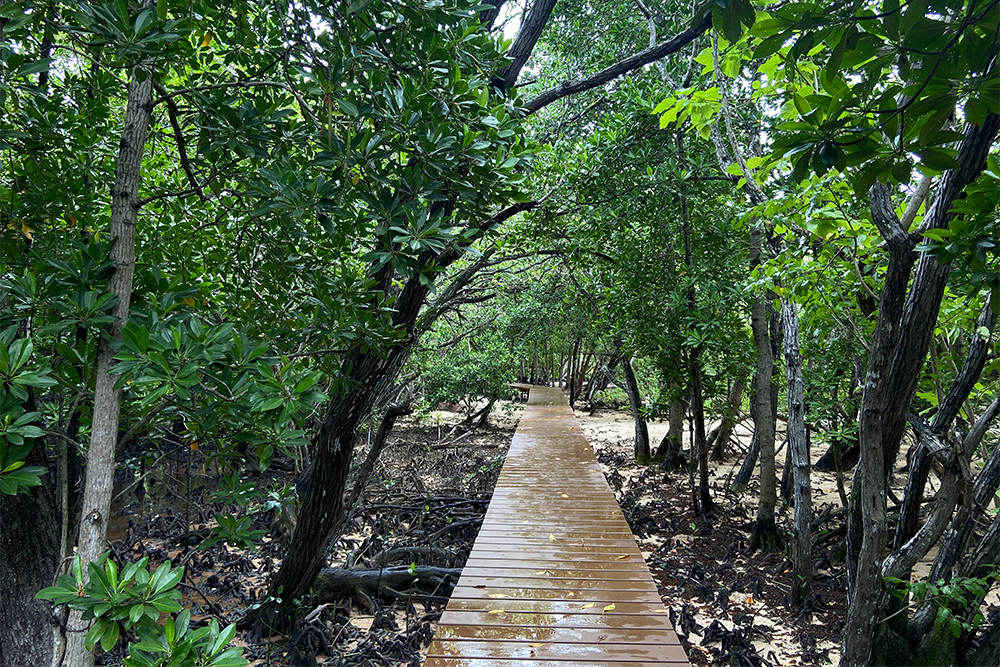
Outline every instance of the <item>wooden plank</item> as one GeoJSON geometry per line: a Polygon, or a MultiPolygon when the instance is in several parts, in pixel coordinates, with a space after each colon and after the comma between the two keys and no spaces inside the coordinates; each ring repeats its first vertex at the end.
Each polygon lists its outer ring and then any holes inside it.
{"type": "Polygon", "coordinates": [[[424,667],[635,667],[639,665],[689,665],[635,540],[610,490],[591,449],[559,389],[532,387],[526,411],[514,437],[476,543],[439,624],[424,667]]]}

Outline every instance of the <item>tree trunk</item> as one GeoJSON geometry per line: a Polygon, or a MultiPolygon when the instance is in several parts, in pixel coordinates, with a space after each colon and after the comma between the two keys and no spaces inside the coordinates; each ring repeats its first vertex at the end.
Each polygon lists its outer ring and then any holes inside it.
{"type": "Polygon", "coordinates": [[[792,459],[794,483],[794,510],[792,556],[793,563],[792,572],[793,577],[791,596],[792,604],[799,605],[806,601],[811,592],[812,572],[811,547],[811,524],[812,520],[810,462],[805,421],[805,399],[802,369],[802,357],[799,345],[799,323],[795,304],[786,298],[782,303],[786,366],[788,386],[788,418],[787,427],[788,445],[792,459]]]}
{"type": "Polygon", "coordinates": [[[637,463],[646,464],[650,459],[650,451],[648,431],[647,426],[641,414],[642,401],[637,383],[630,360],[623,352],[622,359],[622,365],[626,391],[630,404],[630,408],[635,424],[635,433],[634,452],[637,463]]]}
{"type": "Polygon", "coordinates": [[[718,461],[725,459],[726,448],[732,436],[742,405],[742,400],[746,385],[746,377],[739,377],[733,381],[728,393],[726,409],[724,413],[720,424],[709,437],[709,447],[714,447],[712,451],[712,459],[718,461]]]}
{"type": "Polygon", "coordinates": [[[670,401],[668,409],[668,416],[669,426],[668,431],[657,448],[654,458],[659,461],[662,468],[666,470],[677,470],[686,466],[687,462],[683,452],[683,433],[686,408],[683,400],[678,398],[670,401]]]}
{"type": "Polygon", "coordinates": [[[704,401],[702,387],[702,370],[698,350],[693,350],[691,354],[692,402],[692,408],[694,423],[694,440],[691,451],[697,451],[699,474],[699,495],[701,514],[706,515],[713,511],[713,503],[709,487],[708,446],[705,432],[704,401]]]}
{"type": "MultiPolygon", "coordinates": [[[[735,493],[741,493],[745,489],[751,478],[759,457],[760,447],[760,430],[756,425],[758,425],[756,400],[751,400],[749,408],[751,419],[755,425],[751,440],[748,450],[739,470],[734,477],[731,488],[735,493]]],[[[755,373],[752,384],[755,388],[758,385],[755,373]]]]}
{"type": "Polygon", "coordinates": [[[314,582],[311,602],[314,604],[339,601],[361,592],[376,597],[388,597],[393,598],[406,597],[406,593],[413,589],[446,597],[450,594],[461,574],[462,570],[458,568],[446,568],[423,566],[413,568],[405,567],[358,569],[343,569],[325,568],[319,572],[314,582]]]}
{"type": "MultiPolygon", "coordinates": [[[[877,182],[870,191],[872,216],[890,249],[889,266],[881,298],[862,402],[860,432],[861,459],[856,473],[849,523],[849,605],[841,664],[845,667],[858,667],[869,664],[885,591],[882,576],[882,557],[886,541],[886,485],[905,426],[906,412],[913,395],[936,323],[949,269],[928,252],[921,256],[908,293],[909,269],[914,263],[914,238],[899,224],[886,185],[877,182]]],[[[945,229],[954,215],[952,204],[985,167],[985,159],[1000,126],[1000,116],[990,113],[981,125],[969,127],[956,157],[959,167],[945,172],[924,222],[929,229],[945,229]]]]}
{"type": "MultiPolygon", "coordinates": [[[[34,595],[43,588],[52,585],[59,561],[60,517],[52,474],[41,476],[42,485],[16,495],[0,494],[0,613],[0,667],[23,667],[27,665],[45,667],[53,665],[59,649],[51,602],[34,600],[34,595]]],[[[47,466],[43,442],[39,439],[26,456],[25,465],[47,466]]]]}
{"type": "MultiPolygon", "coordinates": [[[[760,493],[757,512],[750,541],[750,550],[776,551],[780,548],[781,540],[775,524],[775,506],[777,501],[775,464],[775,411],[772,405],[772,376],[774,368],[774,358],[768,320],[768,307],[763,295],[753,298],[751,306],[751,326],[757,358],[754,397],[756,410],[755,431],[758,439],[760,467],[760,493]]],[[[758,264],[762,261],[763,233],[755,229],[751,234],[752,263],[758,264]]]]}
{"type": "MultiPolygon", "coordinates": [[[[117,377],[109,374],[115,353],[108,342],[120,339],[119,329],[127,322],[135,265],[135,242],[139,205],[138,191],[141,178],[142,159],[150,121],[153,83],[151,72],[140,82],[133,73],[130,83],[114,183],[111,192],[111,212],[109,235],[115,242],[110,254],[117,268],[108,285],[108,291],[118,298],[111,313],[116,321],[108,327],[106,337],[102,336],[97,357],[92,428],[87,455],[85,482],[77,553],[85,563],[97,560],[105,550],[105,540],[110,510],[122,392],[113,388],[117,377]]],[[[84,647],[84,637],[91,621],[82,621],[81,612],[72,612],[67,630],[66,664],[76,667],[86,667],[93,664],[93,654],[84,647]]]]}

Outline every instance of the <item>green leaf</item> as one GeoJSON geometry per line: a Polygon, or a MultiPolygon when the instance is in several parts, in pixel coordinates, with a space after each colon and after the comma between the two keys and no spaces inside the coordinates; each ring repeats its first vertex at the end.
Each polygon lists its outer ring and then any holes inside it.
{"type": "Polygon", "coordinates": [[[103,651],[107,652],[114,648],[119,638],[120,630],[117,622],[111,622],[101,638],[101,647],[103,651]]]}
{"type": "Polygon", "coordinates": [[[25,63],[20,66],[14,76],[27,76],[48,71],[53,60],[52,58],[43,58],[37,60],[25,63]]]}
{"type": "Polygon", "coordinates": [[[752,59],[756,60],[766,58],[777,52],[784,44],[787,41],[789,33],[783,32],[771,36],[765,39],[758,44],[753,53],[752,59]]]}
{"type": "Polygon", "coordinates": [[[894,40],[898,40],[899,36],[900,9],[899,0],[884,0],[881,13],[885,15],[882,22],[888,36],[894,40]]]}
{"type": "Polygon", "coordinates": [[[956,159],[948,153],[940,149],[924,148],[914,152],[920,159],[921,164],[932,170],[942,172],[951,169],[956,169],[960,166],[956,159]]]}

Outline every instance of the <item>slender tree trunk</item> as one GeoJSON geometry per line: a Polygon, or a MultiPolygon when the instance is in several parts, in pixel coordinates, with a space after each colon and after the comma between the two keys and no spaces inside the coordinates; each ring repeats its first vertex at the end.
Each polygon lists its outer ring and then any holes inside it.
{"type": "Polygon", "coordinates": [[[622,358],[622,365],[626,391],[629,399],[630,407],[635,424],[635,435],[634,452],[636,461],[642,464],[648,463],[650,459],[650,451],[648,429],[641,413],[642,400],[629,357],[623,353],[622,358]]]}
{"type": "Polygon", "coordinates": [[[802,357],[799,345],[799,323],[795,304],[786,298],[782,303],[787,381],[788,385],[788,446],[792,458],[795,507],[794,511],[792,551],[793,557],[791,602],[797,605],[801,604],[810,596],[812,577],[811,542],[811,529],[812,515],[811,498],[810,461],[805,422],[805,397],[802,370],[802,357]]]}
{"type": "MultiPolygon", "coordinates": [[[[755,425],[750,444],[746,454],[739,470],[734,477],[731,488],[735,492],[740,493],[745,489],[751,478],[759,457],[760,447],[760,432],[756,425],[758,424],[757,413],[757,405],[754,397],[749,406],[751,419],[755,425]]],[[[754,387],[758,386],[755,373],[752,383],[754,387]]]]}
{"type": "MultiPolygon", "coordinates": [[[[121,326],[127,322],[135,265],[135,243],[139,204],[138,191],[141,178],[142,159],[150,122],[153,83],[151,73],[147,73],[145,80],[140,82],[133,73],[129,86],[128,99],[114,182],[111,193],[111,214],[109,236],[116,240],[111,252],[116,269],[107,289],[118,298],[111,313],[116,321],[108,327],[107,337],[102,337],[97,356],[93,416],[87,462],[77,553],[85,563],[97,560],[105,550],[105,540],[110,510],[121,399],[121,391],[113,388],[118,376],[109,375],[115,353],[107,341],[119,339],[121,326]]],[[[83,621],[80,612],[72,612],[67,630],[66,664],[75,667],[86,667],[93,664],[93,654],[84,647],[84,637],[91,621],[83,621]]]]}
{"type": "MultiPolygon", "coordinates": [[[[757,359],[754,393],[756,412],[755,429],[759,447],[760,477],[760,493],[757,513],[751,535],[750,550],[777,551],[781,542],[775,523],[775,508],[777,497],[775,465],[775,413],[772,406],[774,357],[769,329],[767,304],[763,296],[753,298],[751,306],[751,326],[757,359]]],[[[761,262],[763,249],[763,233],[755,229],[751,234],[752,262],[756,265],[761,262]]]]}
{"type": "Polygon", "coordinates": [[[714,508],[709,486],[708,447],[705,431],[704,404],[702,385],[702,371],[700,357],[698,350],[693,350],[691,356],[692,400],[692,407],[694,423],[694,441],[692,449],[697,452],[699,473],[699,488],[700,508],[703,515],[709,514],[714,508]]]}

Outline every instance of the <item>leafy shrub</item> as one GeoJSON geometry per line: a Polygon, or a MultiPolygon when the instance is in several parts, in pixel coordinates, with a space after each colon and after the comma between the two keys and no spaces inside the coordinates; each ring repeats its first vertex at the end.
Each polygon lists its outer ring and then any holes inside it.
{"type": "Polygon", "coordinates": [[[466,348],[452,348],[447,354],[434,360],[424,375],[424,400],[430,408],[443,404],[462,407],[467,417],[471,416],[479,400],[513,399],[514,392],[508,384],[515,378],[516,360],[512,354],[504,350],[490,349],[479,351],[466,348]]]}
{"type": "Polygon", "coordinates": [[[71,575],[62,575],[56,586],[46,588],[35,595],[36,599],[47,599],[84,612],[83,619],[95,619],[85,639],[87,649],[93,649],[99,642],[103,651],[110,651],[122,636],[132,634],[137,641],[130,643],[128,656],[123,663],[127,667],[242,667],[250,662],[242,657],[242,647],[227,647],[235,633],[235,624],[221,630],[214,618],[207,627],[190,628],[190,612],[180,606],[181,592],[176,589],[184,574],[184,568],[172,568],[169,562],[163,563],[151,574],[146,567],[149,558],[127,565],[121,572],[106,551],[98,561],[87,564],[89,581],[84,584],[82,562],[79,556],[74,557],[71,575]],[[159,624],[160,614],[166,614],[164,625],[159,624]]]}

